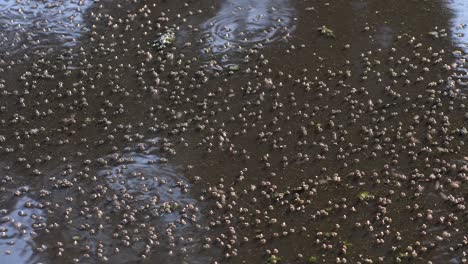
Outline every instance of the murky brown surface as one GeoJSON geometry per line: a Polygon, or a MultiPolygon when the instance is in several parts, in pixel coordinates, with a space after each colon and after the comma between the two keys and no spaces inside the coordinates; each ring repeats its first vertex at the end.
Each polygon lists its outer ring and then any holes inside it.
{"type": "Polygon", "coordinates": [[[467,47],[468,2],[460,0],[408,1],[399,0],[381,1],[359,0],[319,1],[273,0],[167,1],[14,1],[0,0],[0,257],[0,263],[439,263],[468,263],[468,212],[466,208],[468,164],[467,47]]]}

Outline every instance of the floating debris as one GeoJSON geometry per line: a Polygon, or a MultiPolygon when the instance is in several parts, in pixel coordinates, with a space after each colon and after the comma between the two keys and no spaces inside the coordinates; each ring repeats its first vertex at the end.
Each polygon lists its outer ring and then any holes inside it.
{"type": "Polygon", "coordinates": [[[325,26],[322,26],[316,29],[320,32],[320,34],[325,36],[328,37],[332,38],[336,38],[335,34],[334,34],[333,30],[332,30],[325,26]]]}
{"type": "Polygon", "coordinates": [[[171,46],[175,43],[176,37],[175,31],[173,29],[169,29],[164,33],[160,34],[157,39],[153,42],[153,47],[157,49],[157,50],[161,50],[171,46]]]}
{"type": "Polygon", "coordinates": [[[59,1],[0,1],[0,49],[0,158],[0,263],[43,263],[50,259],[65,263],[389,263],[397,261],[429,263],[467,263],[466,200],[468,166],[467,147],[467,50],[456,32],[464,33],[460,13],[439,12],[455,1],[395,1],[397,9],[366,1],[314,3],[288,0],[223,0],[213,6],[211,1],[88,1],[60,5],[59,1]],[[310,25],[325,24],[313,35],[310,25]],[[317,36],[335,40],[316,40],[317,36]]]}
{"type": "Polygon", "coordinates": [[[237,64],[229,64],[231,65],[227,65],[226,68],[230,71],[234,71],[232,72],[238,71],[240,70],[240,66],[237,64]]]}
{"type": "Polygon", "coordinates": [[[367,191],[363,191],[358,194],[358,198],[362,201],[366,201],[374,199],[375,197],[374,195],[367,191]]]}
{"type": "Polygon", "coordinates": [[[280,257],[273,255],[271,256],[270,256],[266,262],[266,264],[277,264],[281,262],[281,257],[280,257]]]}

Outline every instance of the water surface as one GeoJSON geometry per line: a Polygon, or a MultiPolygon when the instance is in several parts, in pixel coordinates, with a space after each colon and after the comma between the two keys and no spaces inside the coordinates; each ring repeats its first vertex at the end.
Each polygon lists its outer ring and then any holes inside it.
{"type": "Polygon", "coordinates": [[[96,2],[52,1],[0,1],[0,50],[0,171],[0,233],[0,263],[235,263],[429,263],[462,263],[466,257],[467,131],[466,98],[462,92],[466,75],[463,27],[455,28],[463,22],[465,3],[458,1],[355,0],[321,1],[262,0],[138,1],[117,0],[96,2]],[[153,45],[156,38],[174,31],[175,40],[158,49],[153,45]]]}

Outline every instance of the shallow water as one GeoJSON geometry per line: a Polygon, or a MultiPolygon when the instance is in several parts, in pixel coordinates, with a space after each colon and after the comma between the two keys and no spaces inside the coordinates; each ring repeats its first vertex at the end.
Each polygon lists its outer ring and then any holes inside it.
{"type": "Polygon", "coordinates": [[[466,39],[458,25],[464,22],[464,1],[288,1],[130,1],[110,1],[1,1],[0,54],[0,209],[5,209],[0,226],[8,238],[0,238],[0,263],[430,263],[463,263],[467,261],[466,214],[468,159],[466,101],[466,39]],[[166,45],[154,45],[165,35],[166,45]]]}
{"type": "Polygon", "coordinates": [[[37,257],[34,253],[34,251],[37,246],[34,241],[34,239],[37,235],[36,231],[44,229],[47,219],[44,211],[38,207],[38,203],[25,195],[20,195],[22,196],[12,198],[9,203],[14,204],[13,208],[2,208],[0,223],[1,234],[0,243],[1,258],[3,263],[34,263],[38,261],[37,257]]]}
{"type": "MultiPolygon", "coordinates": [[[[158,139],[151,139],[146,143],[141,143],[134,147],[128,148],[121,156],[117,153],[105,158],[110,164],[97,172],[97,176],[105,178],[109,189],[117,196],[112,196],[112,202],[99,206],[105,214],[114,214],[116,218],[123,212],[128,211],[121,207],[129,206],[139,208],[138,212],[132,216],[132,220],[128,221],[123,215],[121,224],[131,226],[135,223],[135,229],[142,222],[154,229],[155,237],[159,237],[156,247],[160,261],[174,255],[173,261],[186,261],[190,263],[207,263],[212,259],[201,251],[201,238],[203,231],[200,225],[204,225],[205,218],[201,213],[198,201],[189,195],[190,186],[185,178],[163,158],[157,156],[158,150],[151,146],[158,139]]],[[[135,244],[127,254],[129,259],[111,258],[112,263],[128,263],[132,257],[132,252],[145,250],[141,245],[135,244]]],[[[110,240],[113,224],[109,224],[100,232],[107,233],[110,240]]],[[[113,248],[104,248],[110,252],[113,248]]]]}
{"type": "Polygon", "coordinates": [[[93,2],[88,0],[44,1],[18,0],[2,0],[0,3],[0,46],[3,52],[8,52],[14,54],[20,52],[26,53],[42,49],[67,48],[75,46],[82,33],[87,32],[83,15],[93,2]]]}
{"type": "Polygon", "coordinates": [[[451,19],[452,29],[452,33],[454,41],[462,47],[466,47],[468,41],[467,20],[466,15],[468,12],[468,4],[464,1],[450,0],[446,2],[448,8],[452,11],[454,15],[451,19]]]}
{"type": "Polygon", "coordinates": [[[451,1],[446,1],[447,7],[452,11],[454,15],[451,19],[452,29],[452,36],[453,40],[456,44],[461,50],[461,53],[458,49],[455,54],[456,60],[455,59],[456,66],[459,71],[458,73],[454,75],[454,79],[462,83],[465,88],[465,93],[468,92],[466,76],[468,72],[466,58],[467,60],[468,44],[468,21],[467,17],[468,11],[468,4],[464,1],[458,1],[455,0],[451,1]]]}
{"type": "Polygon", "coordinates": [[[210,54],[224,54],[232,52],[245,50],[260,45],[267,45],[288,37],[294,32],[296,24],[296,11],[292,3],[288,0],[276,0],[272,1],[264,0],[254,1],[250,0],[232,1],[223,1],[216,15],[202,23],[201,28],[207,40],[208,46],[205,51],[210,54]]]}

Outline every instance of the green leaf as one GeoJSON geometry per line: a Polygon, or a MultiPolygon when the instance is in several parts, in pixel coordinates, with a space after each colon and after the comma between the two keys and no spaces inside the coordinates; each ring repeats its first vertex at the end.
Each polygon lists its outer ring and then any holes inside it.
{"type": "Polygon", "coordinates": [[[367,191],[363,191],[358,194],[358,198],[363,201],[365,201],[370,200],[375,198],[375,196],[369,192],[367,191]]]}
{"type": "Polygon", "coordinates": [[[325,26],[323,26],[316,29],[323,35],[331,38],[336,38],[335,34],[334,34],[333,30],[330,29],[325,26]]]}

